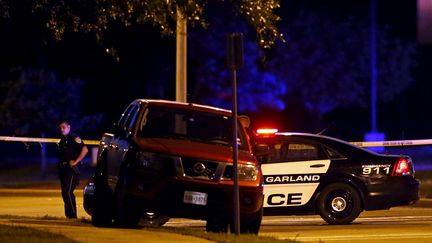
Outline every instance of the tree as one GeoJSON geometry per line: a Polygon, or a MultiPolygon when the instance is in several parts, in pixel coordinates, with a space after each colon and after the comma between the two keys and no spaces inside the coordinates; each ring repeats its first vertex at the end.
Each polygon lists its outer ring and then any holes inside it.
{"type": "MultiPolygon", "coordinates": [[[[349,17],[337,22],[326,13],[301,11],[295,15],[290,22],[286,21],[280,27],[286,34],[287,43],[279,43],[266,53],[265,63],[258,53],[258,49],[250,39],[245,40],[245,67],[239,71],[239,110],[244,112],[257,110],[258,108],[269,107],[281,110],[292,108],[286,106],[286,101],[291,97],[296,97],[305,108],[314,115],[317,122],[327,113],[335,109],[354,105],[366,107],[369,101],[370,80],[369,59],[369,39],[367,18],[349,17]]],[[[416,53],[415,44],[390,35],[385,28],[381,28],[378,34],[379,98],[386,102],[390,101],[408,87],[413,81],[411,70],[416,63],[414,58],[416,53]]],[[[209,37],[201,36],[192,39],[205,39],[193,44],[196,50],[205,60],[197,61],[197,77],[201,89],[206,92],[198,97],[207,103],[228,107],[230,100],[230,88],[227,84],[229,77],[224,62],[224,52],[220,50],[227,47],[217,41],[220,37],[214,38],[222,27],[230,28],[229,23],[218,20],[214,20],[208,30],[210,34],[206,33],[209,37]],[[206,54],[200,54],[204,49],[206,54]],[[199,45],[203,42],[205,46],[199,45]]]]}
{"type": "MultiPolygon", "coordinates": [[[[289,26],[290,38],[286,45],[277,47],[274,52],[282,54],[280,59],[272,58],[269,65],[281,75],[286,75],[285,79],[290,85],[292,92],[298,92],[306,107],[312,112],[321,116],[337,107],[344,107],[350,105],[356,105],[365,106],[369,102],[370,76],[368,26],[366,20],[351,18],[344,22],[333,22],[330,17],[318,13],[302,12],[289,26]],[[290,74],[286,77],[287,69],[290,74]]],[[[378,67],[379,73],[378,84],[379,98],[383,101],[388,101],[405,89],[413,81],[411,70],[415,64],[414,58],[415,54],[415,43],[405,42],[399,38],[389,35],[385,29],[379,29],[377,41],[378,51],[378,67]]]]}
{"type": "MultiPolygon", "coordinates": [[[[196,82],[191,100],[199,103],[210,104],[219,107],[230,109],[232,105],[232,91],[230,71],[226,65],[226,34],[230,32],[240,31],[250,37],[249,33],[250,29],[243,23],[229,24],[233,21],[223,21],[217,17],[205,33],[195,33],[190,40],[191,44],[194,48],[190,50],[191,59],[198,61],[193,65],[195,71],[193,80],[196,82]],[[224,31],[220,31],[224,25],[224,31]]],[[[282,110],[285,105],[283,99],[289,87],[277,76],[268,69],[262,69],[259,64],[263,54],[257,43],[250,38],[245,40],[244,47],[244,67],[238,71],[238,85],[237,89],[239,110],[244,112],[247,111],[256,111],[265,106],[272,107],[282,110]]]]}
{"type": "Polygon", "coordinates": [[[57,73],[50,70],[38,69],[24,69],[18,68],[13,72],[17,75],[7,83],[2,84],[2,98],[0,101],[0,126],[16,135],[26,135],[39,136],[44,135],[57,136],[58,132],[56,129],[61,119],[67,119],[71,121],[75,129],[80,131],[83,134],[94,134],[98,126],[102,121],[103,116],[100,114],[84,116],[81,111],[82,80],[72,79],[61,80],[57,73]]]}
{"type": "MultiPolygon", "coordinates": [[[[46,24],[53,32],[57,39],[61,39],[65,32],[69,30],[74,32],[81,31],[94,33],[99,41],[103,42],[104,33],[110,26],[114,22],[119,22],[127,27],[134,23],[149,23],[160,29],[162,35],[170,35],[175,34],[177,14],[177,8],[181,11],[191,25],[197,25],[206,26],[206,21],[202,18],[206,8],[207,1],[203,0],[170,0],[166,1],[154,0],[147,0],[143,1],[131,0],[118,1],[114,0],[89,0],[83,1],[79,0],[71,1],[43,0],[26,0],[33,5],[35,13],[42,13],[46,18],[46,24]]],[[[282,34],[277,31],[276,24],[281,18],[274,11],[280,7],[279,0],[231,0],[233,8],[237,13],[245,16],[254,29],[260,45],[265,48],[268,48],[274,44],[277,39],[282,40],[282,34]]],[[[13,0],[0,0],[0,10],[3,16],[7,16],[9,12],[9,8],[13,0]]],[[[114,52],[115,48],[108,48],[106,52],[114,52]]]]}

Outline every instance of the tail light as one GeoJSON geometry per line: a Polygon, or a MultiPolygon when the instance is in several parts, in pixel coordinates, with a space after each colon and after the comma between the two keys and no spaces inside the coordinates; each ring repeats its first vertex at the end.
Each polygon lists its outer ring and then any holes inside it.
{"type": "Polygon", "coordinates": [[[392,175],[395,176],[402,176],[409,175],[413,174],[412,166],[412,162],[411,159],[407,158],[401,158],[396,162],[392,175]]]}

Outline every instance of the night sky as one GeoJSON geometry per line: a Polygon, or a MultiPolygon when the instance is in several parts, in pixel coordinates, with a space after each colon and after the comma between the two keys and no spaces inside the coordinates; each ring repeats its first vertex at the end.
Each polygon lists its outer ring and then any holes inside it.
{"type": "MultiPolygon", "coordinates": [[[[83,112],[89,114],[99,112],[105,114],[105,121],[101,126],[101,130],[116,120],[127,104],[135,98],[155,98],[174,99],[175,75],[175,37],[161,37],[158,30],[149,25],[135,25],[128,29],[115,25],[107,32],[106,43],[115,46],[119,55],[119,61],[107,54],[104,46],[98,45],[91,34],[69,33],[60,41],[55,41],[52,37],[50,31],[44,28],[42,21],[29,13],[29,9],[15,11],[10,19],[0,20],[0,83],[4,83],[11,78],[11,68],[18,67],[47,68],[58,71],[62,77],[72,77],[84,80],[83,112]]],[[[378,129],[385,132],[388,139],[403,139],[428,138],[432,137],[432,114],[428,111],[432,105],[430,94],[432,90],[432,44],[417,44],[418,64],[412,73],[415,82],[392,102],[378,103],[378,129]]],[[[416,22],[416,4],[414,0],[378,0],[378,26],[388,28],[392,36],[415,42],[417,37],[416,22]]],[[[284,21],[288,21],[295,13],[304,9],[322,11],[327,11],[332,18],[343,21],[347,15],[367,16],[368,1],[362,0],[343,1],[339,0],[282,0],[281,7],[278,12],[284,21]]],[[[353,106],[331,111],[324,116],[322,129],[331,124],[327,134],[347,139],[359,140],[370,128],[370,113],[368,108],[357,107],[353,106]]],[[[317,128],[310,126],[313,115],[306,112],[301,113],[296,110],[285,109],[285,111],[261,110],[248,114],[253,118],[252,125],[257,126],[270,123],[288,130],[311,132],[318,132],[317,128]]],[[[189,56],[188,62],[189,90],[194,90],[195,79],[194,64],[198,61],[189,56]]],[[[195,31],[204,31],[196,27],[189,28],[191,37],[195,31]]],[[[195,47],[188,45],[189,50],[195,47]]]]}

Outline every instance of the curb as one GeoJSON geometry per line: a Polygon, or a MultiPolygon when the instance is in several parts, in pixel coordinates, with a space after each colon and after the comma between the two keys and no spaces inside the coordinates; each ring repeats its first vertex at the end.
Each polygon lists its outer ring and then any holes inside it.
{"type": "Polygon", "coordinates": [[[432,199],[426,198],[419,198],[421,199],[412,205],[410,206],[415,207],[421,207],[432,208],[432,199]]]}

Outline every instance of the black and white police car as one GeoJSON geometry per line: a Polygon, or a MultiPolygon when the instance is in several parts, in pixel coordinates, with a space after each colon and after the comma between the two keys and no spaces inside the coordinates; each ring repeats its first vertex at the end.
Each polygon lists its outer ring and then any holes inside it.
{"type": "Polygon", "coordinates": [[[399,155],[384,155],[373,152],[341,140],[326,136],[303,133],[283,133],[265,129],[257,132],[256,143],[269,145],[269,154],[261,158],[264,181],[264,215],[292,215],[319,214],[328,224],[348,224],[355,220],[363,210],[373,210],[388,209],[392,207],[412,204],[419,199],[419,189],[420,181],[416,179],[413,163],[409,156],[399,155]]]}

